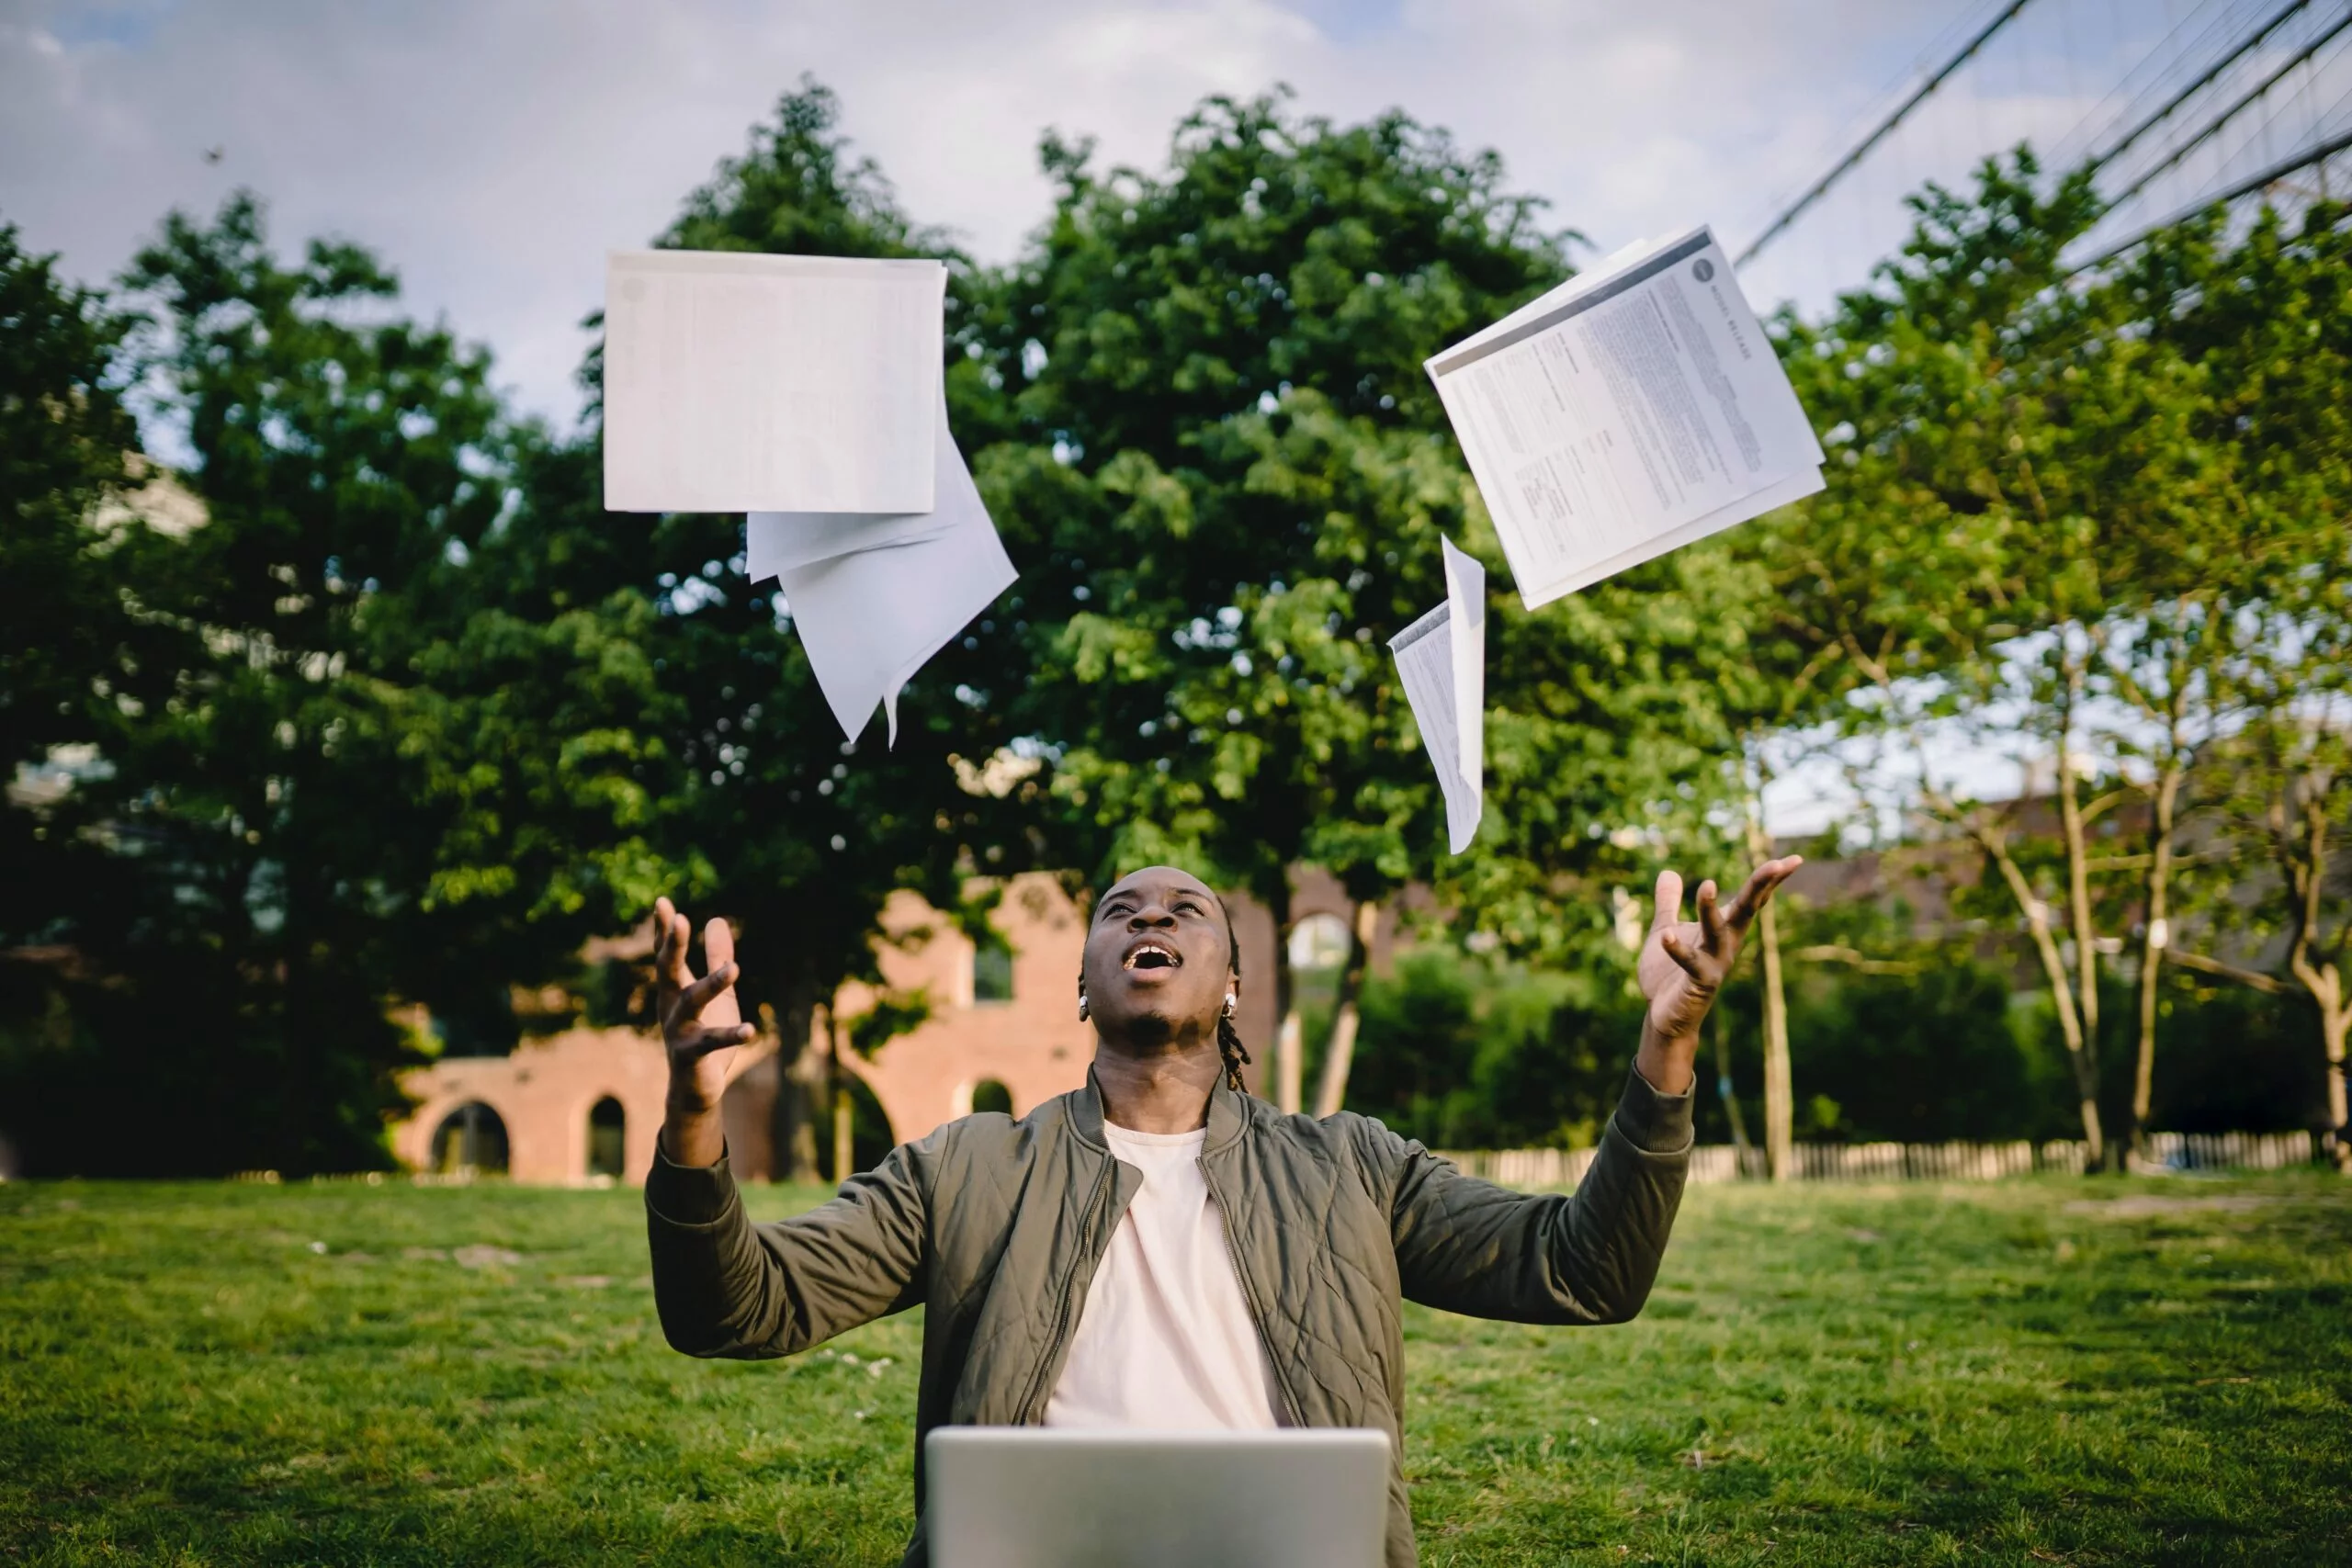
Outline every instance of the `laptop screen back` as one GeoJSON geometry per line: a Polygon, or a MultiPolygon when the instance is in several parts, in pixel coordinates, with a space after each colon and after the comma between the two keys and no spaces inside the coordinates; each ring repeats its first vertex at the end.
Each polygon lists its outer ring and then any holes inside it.
{"type": "Polygon", "coordinates": [[[1376,1568],[1384,1555],[1389,1450],[1386,1434],[1375,1429],[1300,1429],[1263,1432],[1169,1432],[949,1427],[930,1433],[926,1447],[931,1558],[936,1568],[1376,1568]]]}

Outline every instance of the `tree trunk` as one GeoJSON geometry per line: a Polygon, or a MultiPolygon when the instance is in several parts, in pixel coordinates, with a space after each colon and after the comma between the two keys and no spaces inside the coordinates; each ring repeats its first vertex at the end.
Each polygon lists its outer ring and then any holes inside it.
{"type": "Polygon", "coordinates": [[[1342,1106],[1360,1021],[1360,994],[1379,914],[1378,902],[1365,899],[1356,906],[1352,942],[1345,968],[1342,972],[1330,1036],[1322,1065],[1315,1111],[1318,1119],[1335,1114],[1342,1106]]]}
{"type": "Polygon", "coordinates": [[[1276,1106],[1283,1114],[1296,1114],[1303,1107],[1303,1020],[1295,1000],[1283,1012],[1276,1046],[1276,1106]]]}
{"type": "Polygon", "coordinates": [[[2288,969],[2312,999],[2320,1017],[2326,1080],[2326,1110],[2330,1125],[2324,1136],[2325,1150],[2340,1172],[2352,1176],[2352,1141],[2347,1141],[2346,1043],[2352,1032],[2352,997],[2347,996],[2342,966],[2323,955],[2321,931],[2330,853],[2327,800],[2331,780],[2314,774],[2291,784],[2277,818],[2276,849],[2290,892],[2294,898],[2288,969]]]}
{"type": "MultiPolygon", "coordinates": [[[[2087,1075],[2080,1080],[2083,1091],[2091,1100],[2092,1119],[2096,1121],[2098,1087],[2097,1056],[2099,1020],[2098,976],[2097,931],[2088,886],[2088,846],[2071,748],[2070,722],[2061,728],[2058,768],[2059,803],[2067,872],[2070,926],[2075,951],[2075,978],[2077,994],[2076,1006],[2084,1044],[2080,1061],[2087,1075]]],[[[2121,1152],[2100,1140],[2098,1149],[2089,1152],[2093,1168],[2109,1168],[2121,1152]]]]}
{"type": "Polygon", "coordinates": [[[831,1179],[837,1187],[854,1174],[854,1105],[850,1087],[851,1074],[842,1057],[846,1048],[840,1020],[830,1005],[824,1009],[825,1077],[822,1088],[822,1111],[830,1122],[831,1179]]]}
{"type": "Polygon", "coordinates": [[[847,1181],[854,1170],[854,1103],[845,1075],[842,1075],[834,1085],[831,1109],[832,1169],[834,1182],[837,1186],[847,1181]]]}
{"type": "Polygon", "coordinates": [[[1276,1010],[1280,1022],[1272,1073],[1276,1108],[1284,1114],[1296,1114],[1303,1106],[1303,1025],[1289,954],[1292,919],[1290,896],[1286,874],[1278,893],[1269,899],[1275,938],[1274,946],[1276,1010]]]}
{"type": "Polygon", "coordinates": [[[2131,1152],[2144,1158],[2148,1153],[2147,1126],[2152,1102],[2153,1073],[2161,972],[2169,938],[2168,919],[2169,875],[2172,868],[2175,820],[2184,769],[2175,761],[2160,773],[2153,803],[2148,868],[2146,873],[2144,922],[2138,978],[2138,1025],[2133,1090],[2128,1135],[2131,1152]]]}
{"type": "Polygon", "coordinates": [[[2326,1111],[2331,1125],[2324,1137],[2325,1151],[2340,1173],[2352,1177],[2352,1129],[2346,1126],[2352,1120],[2352,1106],[2347,1105],[2346,1057],[2348,1039],[2352,1039],[2352,1005],[2347,1005],[2338,971],[2330,965],[2328,995],[2321,1000],[2322,1029],[2326,1065],[2326,1111]]]}
{"type": "Polygon", "coordinates": [[[2086,1145],[2086,1169],[2098,1169],[2105,1164],[2105,1146],[2098,1101],[2098,1076],[2095,1054],[2077,1013],[2064,961],[2049,922],[2049,906],[2034,893],[1997,829],[1978,826],[1971,831],[1995,863],[2027,920],[2030,933],[2050,984],[2064,1041],[2073,1067],[2078,1094],[2078,1106],[2086,1145]]]}
{"type": "MultiPolygon", "coordinates": [[[[1793,1090],[1781,951],[1778,932],[1778,901],[1766,904],[1757,917],[1761,969],[1765,1144],[1770,1177],[1775,1182],[1793,1180],[1793,1090]]],[[[1759,790],[1750,794],[1748,834],[1750,854],[1759,863],[1771,858],[1773,846],[1762,825],[1759,790]]]]}
{"type": "Polygon", "coordinates": [[[1703,1025],[1712,1039],[1714,1060],[1717,1071],[1716,1089],[1728,1120],[1740,1174],[1747,1175],[1747,1156],[1751,1145],[1745,1123],[1744,1113],[1736,1098],[1731,1069],[1729,1045],[1719,1013],[1711,1011],[1703,1025]]]}
{"type": "Polygon", "coordinates": [[[814,1028],[815,1006],[795,1001],[784,1008],[780,1022],[773,1014],[761,1021],[776,1031],[780,1075],[775,1111],[775,1179],[797,1183],[821,1182],[824,1174],[819,1157],[818,1132],[830,1103],[831,1040],[820,1042],[814,1028]]]}
{"type": "Polygon", "coordinates": [[[1776,904],[1767,903],[1757,916],[1761,954],[1763,1005],[1765,1127],[1767,1160],[1771,1179],[1777,1182],[1793,1179],[1793,1092],[1786,1006],[1778,935],[1776,904]]]}

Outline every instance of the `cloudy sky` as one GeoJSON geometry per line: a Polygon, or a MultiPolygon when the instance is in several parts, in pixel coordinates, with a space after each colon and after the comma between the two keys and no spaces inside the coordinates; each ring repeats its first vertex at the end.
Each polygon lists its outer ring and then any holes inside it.
{"type": "MultiPolygon", "coordinates": [[[[281,246],[329,232],[368,244],[401,274],[410,307],[494,348],[503,381],[524,406],[563,426],[574,419],[582,317],[600,303],[605,252],[643,245],[804,73],[840,94],[846,132],[886,170],[916,220],[950,227],[983,262],[1009,259],[1046,209],[1035,149],[1044,129],[1097,138],[1103,161],[1161,166],[1173,122],[1204,95],[1294,87],[1301,111],[1351,122],[1396,106],[1505,156],[1516,187],[1549,198],[1555,220],[1586,232],[1598,251],[1705,220],[1736,249],[2005,0],[0,0],[0,218],[85,281],[108,279],[174,207],[207,214],[241,185],[267,199],[281,246]]],[[[1903,193],[2022,138],[2071,150],[2129,110],[2161,62],[2239,28],[2258,0],[2037,0],[1799,229],[1741,276],[1755,304],[1819,303],[1900,240],[1903,193]]],[[[1774,790],[1775,826],[1809,829],[1842,791],[1819,765],[1774,790]]]]}
{"type": "MultiPolygon", "coordinates": [[[[1987,0],[857,0],[857,4],[741,0],[0,0],[0,217],[85,280],[109,276],[173,206],[208,212],[237,185],[266,197],[282,243],[329,231],[368,244],[399,269],[413,308],[489,343],[526,406],[568,422],[583,314],[599,302],[604,252],[643,244],[786,88],[809,72],[841,94],[848,133],[882,164],[917,220],[952,226],[982,260],[1008,258],[1046,209],[1034,149],[1044,128],[1098,137],[1105,159],[1159,165],[1173,121],[1202,95],[1292,85],[1305,111],[1353,120],[1395,105],[1505,155],[1515,180],[1607,250],[1631,238],[1703,220],[1738,243],[1901,84],[1924,51],[1991,10],[1987,0]]],[[[2021,61],[1951,97],[1981,134],[2081,112],[2051,105],[2021,61]]],[[[1860,262],[1854,225],[1824,224],[1764,288],[1785,293],[1860,262]]]]}

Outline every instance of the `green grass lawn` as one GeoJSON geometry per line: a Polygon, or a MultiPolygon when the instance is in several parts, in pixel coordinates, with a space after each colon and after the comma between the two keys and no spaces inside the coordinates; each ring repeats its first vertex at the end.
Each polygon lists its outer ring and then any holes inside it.
{"type": "MultiPolygon", "coordinates": [[[[2000,1186],[1692,1190],[1649,1312],[1624,1328],[1544,1331],[1411,1311],[1408,1457],[1424,1563],[2352,1562],[2352,1187],[2313,1173],[2242,1180],[2036,1180],[2000,1186]]],[[[668,1351],[655,1325],[636,1194],[484,1188],[22,1184],[0,1187],[0,1551],[9,1563],[894,1563],[907,1528],[917,1316],[879,1323],[793,1362],[701,1364],[668,1351]]],[[[754,1213],[781,1216],[813,1195],[765,1190],[754,1213]]]]}

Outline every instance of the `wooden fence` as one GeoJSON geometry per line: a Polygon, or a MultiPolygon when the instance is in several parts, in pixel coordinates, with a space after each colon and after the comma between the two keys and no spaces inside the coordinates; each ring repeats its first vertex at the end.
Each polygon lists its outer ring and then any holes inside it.
{"type": "MultiPolygon", "coordinates": [[[[1810,1181],[1987,1180],[2043,1171],[2081,1174],[2086,1157],[2082,1141],[2047,1142],[1823,1145],[1796,1145],[1796,1179],[1810,1181]]],[[[2153,1170],[2281,1169],[2312,1164],[2320,1158],[2318,1140],[2309,1133],[2152,1134],[2150,1159],[2135,1168],[2153,1170]]],[[[1445,1155],[1470,1174],[1515,1188],[1567,1188],[1579,1183],[1593,1156],[1592,1149],[1539,1148],[1455,1152],[1445,1155]]],[[[1763,1149],[1717,1145],[1693,1148],[1687,1179],[1694,1183],[1764,1179],[1768,1173],[1763,1149]]]]}

